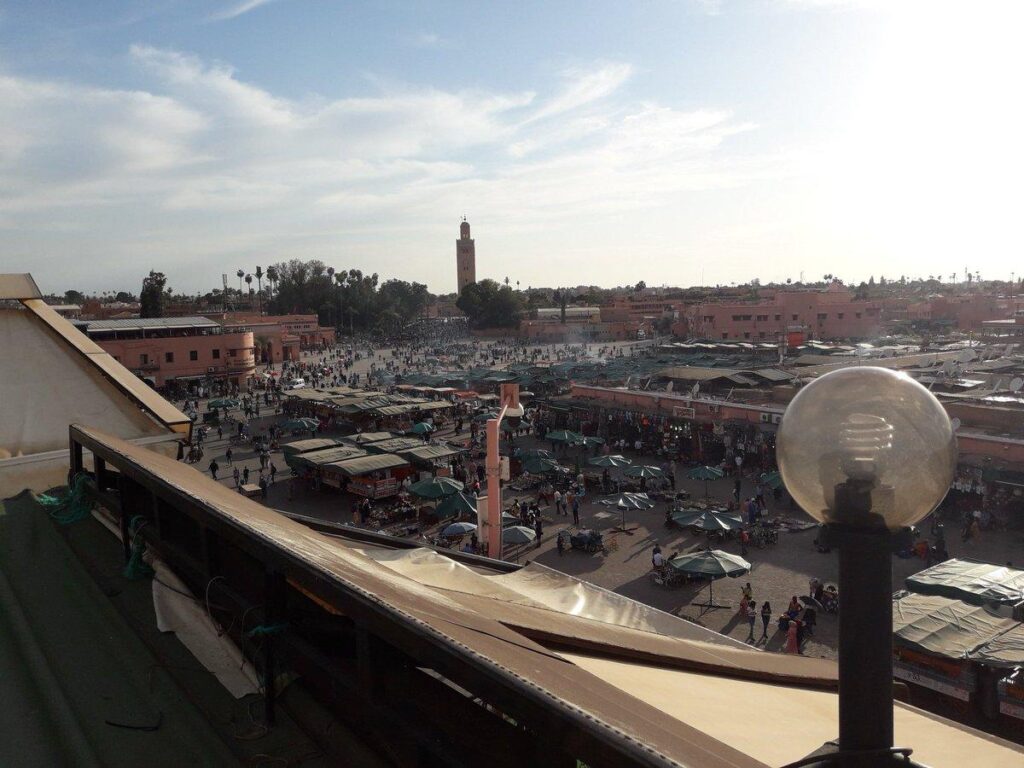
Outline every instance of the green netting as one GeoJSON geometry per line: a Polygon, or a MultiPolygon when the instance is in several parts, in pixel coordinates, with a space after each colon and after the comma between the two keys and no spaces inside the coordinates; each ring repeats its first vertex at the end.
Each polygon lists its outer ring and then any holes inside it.
{"type": "Polygon", "coordinates": [[[125,577],[132,580],[153,577],[154,571],[150,565],[144,561],[145,543],[142,537],[138,536],[138,531],[148,522],[143,516],[136,516],[129,522],[130,550],[131,554],[123,572],[125,577]]]}
{"type": "Polygon", "coordinates": [[[61,497],[42,494],[37,497],[38,503],[45,508],[53,519],[62,524],[69,524],[85,518],[89,515],[95,502],[87,496],[87,488],[88,476],[83,473],[76,476],[72,481],[67,493],[61,497]]]}

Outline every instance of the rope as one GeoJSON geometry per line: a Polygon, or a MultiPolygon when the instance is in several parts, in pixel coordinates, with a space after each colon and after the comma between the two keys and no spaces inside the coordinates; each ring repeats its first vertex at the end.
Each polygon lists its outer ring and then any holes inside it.
{"type": "Polygon", "coordinates": [[[137,534],[148,522],[143,516],[139,515],[132,518],[129,524],[130,547],[131,553],[123,572],[125,577],[132,580],[151,577],[155,575],[155,571],[143,558],[145,551],[145,541],[137,534]]]}
{"type": "Polygon", "coordinates": [[[287,623],[278,623],[280,624],[262,625],[258,625],[254,627],[246,633],[246,636],[250,638],[258,636],[264,636],[278,634],[286,630],[288,626],[287,623]]]}
{"type": "Polygon", "coordinates": [[[65,525],[73,523],[88,517],[95,503],[87,495],[88,476],[84,473],[79,473],[72,481],[66,494],[62,496],[55,496],[44,494],[37,496],[38,503],[49,511],[49,515],[57,522],[65,525]]]}

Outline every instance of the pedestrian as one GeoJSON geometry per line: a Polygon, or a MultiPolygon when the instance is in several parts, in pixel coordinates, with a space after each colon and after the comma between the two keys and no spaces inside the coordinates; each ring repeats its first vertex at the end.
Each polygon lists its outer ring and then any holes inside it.
{"type": "Polygon", "coordinates": [[[266,500],[268,495],[268,483],[267,478],[261,475],[259,481],[259,485],[261,492],[261,496],[263,500],[266,500]]]}
{"type": "Polygon", "coordinates": [[[769,601],[765,601],[762,605],[760,613],[763,627],[763,632],[759,641],[763,640],[767,642],[768,638],[768,628],[771,621],[772,611],[769,601]]]}
{"type": "Polygon", "coordinates": [[[275,481],[277,470],[276,465],[271,461],[270,464],[270,481],[272,485],[275,481]]]}
{"type": "Polygon", "coordinates": [[[233,465],[233,451],[229,446],[226,451],[225,457],[229,463],[229,465],[233,465]]]}
{"type": "Polygon", "coordinates": [[[218,439],[223,439],[223,430],[222,428],[219,424],[217,428],[218,439]]]}
{"type": "Polygon", "coordinates": [[[542,521],[540,517],[538,516],[535,523],[534,528],[536,535],[536,542],[535,546],[539,548],[541,544],[543,531],[542,521]]]}
{"type": "Polygon", "coordinates": [[[756,623],[757,613],[757,606],[756,602],[752,601],[747,605],[747,619],[749,630],[746,642],[753,643],[755,642],[754,631],[756,623]]]}
{"type": "Polygon", "coordinates": [[[743,528],[740,533],[741,555],[745,557],[748,553],[748,546],[750,542],[750,533],[747,528],[743,528]]]}
{"type": "Polygon", "coordinates": [[[740,500],[742,484],[742,480],[738,477],[734,482],[733,495],[734,501],[739,502],[740,500]]]}
{"type": "Polygon", "coordinates": [[[565,546],[564,543],[564,538],[560,532],[556,537],[556,543],[557,549],[559,556],[563,556],[565,546]]]}
{"type": "Polygon", "coordinates": [[[573,525],[579,528],[580,522],[579,514],[580,510],[580,502],[578,496],[574,496],[573,501],[572,509],[573,519],[573,525]]]}
{"type": "Polygon", "coordinates": [[[785,649],[785,653],[796,654],[800,653],[798,638],[798,620],[792,619],[789,623],[787,630],[787,637],[785,649]]]}
{"type": "Polygon", "coordinates": [[[217,474],[219,466],[215,459],[212,459],[209,465],[209,470],[211,474],[212,479],[217,480],[217,474]]]}
{"type": "Polygon", "coordinates": [[[238,466],[234,467],[232,475],[236,489],[240,486],[240,480],[241,474],[238,466]]]}
{"type": "Polygon", "coordinates": [[[249,482],[249,474],[250,472],[248,467],[244,467],[242,475],[243,480],[243,484],[247,485],[249,482]]]}
{"type": "Polygon", "coordinates": [[[553,495],[554,505],[556,514],[561,514],[561,504],[562,496],[561,492],[557,489],[555,489],[553,495]]]}

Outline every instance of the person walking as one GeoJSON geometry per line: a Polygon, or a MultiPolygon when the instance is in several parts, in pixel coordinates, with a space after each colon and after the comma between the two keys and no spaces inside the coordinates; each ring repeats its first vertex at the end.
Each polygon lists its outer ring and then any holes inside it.
{"type": "Polygon", "coordinates": [[[534,528],[536,535],[536,542],[535,546],[539,548],[541,544],[543,531],[542,521],[540,517],[538,516],[535,523],[534,528]]]}
{"type": "Polygon", "coordinates": [[[270,483],[274,484],[276,476],[277,470],[276,466],[271,460],[269,469],[270,477],[270,483]]]}
{"type": "Polygon", "coordinates": [[[230,465],[233,465],[233,451],[229,446],[226,451],[225,457],[230,465]]]}
{"type": "Polygon", "coordinates": [[[787,637],[785,649],[785,652],[791,654],[800,654],[798,635],[798,620],[793,619],[789,621],[789,624],[787,630],[787,637]]]}
{"type": "Polygon", "coordinates": [[[580,502],[578,496],[574,496],[572,505],[573,525],[579,527],[580,523],[580,519],[579,515],[580,509],[580,502]]]}
{"type": "Polygon", "coordinates": [[[747,619],[749,630],[746,642],[751,643],[755,643],[754,631],[756,623],[757,613],[757,606],[756,602],[752,601],[747,605],[747,619]]]}
{"type": "Polygon", "coordinates": [[[554,489],[553,498],[555,510],[556,514],[561,514],[561,506],[562,494],[558,489],[554,489]]]}
{"type": "Polygon", "coordinates": [[[234,467],[232,475],[236,489],[240,486],[240,481],[241,473],[238,467],[234,467]]]}
{"type": "Polygon", "coordinates": [[[216,481],[218,479],[217,474],[219,466],[215,459],[211,459],[209,466],[209,470],[211,474],[212,479],[216,481]]]}
{"type": "Polygon", "coordinates": [[[250,472],[247,466],[243,468],[242,476],[243,484],[249,484],[249,474],[250,472]]]}
{"type": "Polygon", "coordinates": [[[765,601],[762,605],[760,610],[763,629],[762,635],[758,642],[763,641],[767,642],[768,638],[768,629],[772,616],[772,610],[769,601],[765,601]]]}

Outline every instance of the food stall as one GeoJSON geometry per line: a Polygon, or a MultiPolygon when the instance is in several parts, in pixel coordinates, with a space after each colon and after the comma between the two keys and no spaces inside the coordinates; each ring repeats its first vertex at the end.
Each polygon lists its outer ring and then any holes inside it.
{"type": "Polygon", "coordinates": [[[344,482],[344,477],[332,469],[332,465],[339,461],[366,456],[366,450],[350,445],[339,445],[329,448],[303,453],[293,457],[291,467],[300,473],[308,472],[322,484],[336,488],[341,488],[344,482]]]}
{"type": "Polygon", "coordinates": [[[295,457],[304,453],[321,450],[334,447],[340,445],[339,441],[328,438],[313,438],[286,443],[281,446],[282,451],[286,465],[293,469],[297,468],[294,462],[295,457]]]}
{"type": "Polygon", "coordinates": [[[894,676],[946,698],[945,703],[962,711],[977,703],[978,686],[977,671],[971,655],[983,646],[1019,624],[1012,617],[1001,615],[994,609],[943,596],[900,592],[893,603],[894,676]]]}
{"type": "Polygon", "coordinates": [[[372,499],[378,499],[396,495],[400,492],[402,479],[413,472],[409,462],[397,455],[385,453],[358,457],[336,462],[330,466],[329,472],[341,474],[347,481],[347,490],[354,494],[372,499]]]}
{"type": "Polygon", "coordinates": [[[461,453],[462,449],[448,446],[443,444],[427,445],[421,443],[419,446],[397,449],[396,453],[407,460],[418,470],[427,472],[434,476],[443,477],[451,476],[451,469],[450,462],[451,458],[461,453]]]}

